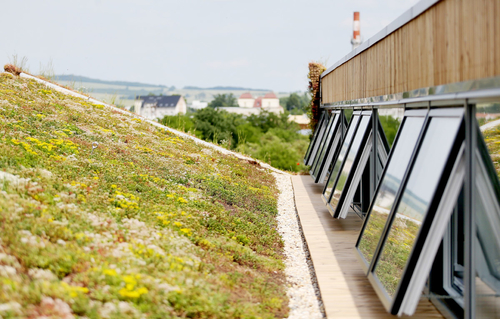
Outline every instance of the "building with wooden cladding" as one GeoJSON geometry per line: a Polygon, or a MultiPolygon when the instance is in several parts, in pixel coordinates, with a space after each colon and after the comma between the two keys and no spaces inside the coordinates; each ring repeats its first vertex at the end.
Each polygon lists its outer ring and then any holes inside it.
{"type": "Polygon", "coordinates": [[[350,100],[395,94],[453,83],[492,77],[500,75],[500,1],[490,0],[447,0],[437,1],[433,0],[420,2],[379,33],[364,43],[322,74],[322,103],[326,104],[350,100]]]}
{"type": "MultiPolygon", "coordinates": [[[[322,200],[333,219],[339,220],[358,216],[361,224],[356,242],[341,242],[352,247],[362,269],[356,272],[358,286],[369,282],[373,290],[363,286],[367,294],[374,291],[388,313],[399,316],[424,315],[421,301],[431,301],[437,310],[447,318],[500,318],[500,0],[422,0],[373,37],[366,41],[324,72],[320,78],[321,117],[304,160],[305,165],[311,166],[310,174],[315,184],[323,184],[322,200]],[[387,137],[392,128],[381,122],[388,111],[400,114],[393,142],[389,143],[387,137]]],[[[333,233],[329,242],[333,250],[338,244],[338,233],[333,233]]],[[[340,279],[352,284],[353,279],[345,276],[340,279]]],[[[353,288],[342,292],[354,296],[353,288]]],[[[372,304],[372,298],[366,298],[366,304],[372,304]]],[[[339,258],[334,261],[339,264],[345,262],[339,258]]]]}

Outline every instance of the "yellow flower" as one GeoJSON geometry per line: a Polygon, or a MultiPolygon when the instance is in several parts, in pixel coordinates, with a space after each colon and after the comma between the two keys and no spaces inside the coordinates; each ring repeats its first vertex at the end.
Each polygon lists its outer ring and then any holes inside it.
{"type": "Polygon", "coordinates": [[[117,276],[117,273],[115,269],[104,269],[103,272],[103,274],[111,276],[117,276]]]}
{"type": "Polygon", "coordinates": [[[136,285],[137,283],[136,279],[132,276],[128,275],[124,276],[122,278],[125,283],[130,284],[136,285]]]}

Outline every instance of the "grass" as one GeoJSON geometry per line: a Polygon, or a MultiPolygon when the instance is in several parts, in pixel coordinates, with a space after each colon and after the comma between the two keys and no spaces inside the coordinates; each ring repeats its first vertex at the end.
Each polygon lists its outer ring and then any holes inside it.
{"type": "Polygon", "coordinates": [[[375,207],[371,212],[365,229],[363,233],[362,239],[359,244],[358,248],[368,262],[371,263],[374,254],[381,236],[389,215],[385,213],[378,212],[375,207]]]}
{"type": "Polygon", "coordinates": [[[0,78],[0,317],[32,317],[143,318],[264,318],[285,317],[288,313],[281,239],[276,229],[277,191],[273,176],[257,165],[215,152],[115,110],[55,92],[33,81],[3,74],[0,78]],[[99,146],[92,150],[94,141],[99,146]]]}
{"type": "Polygon", "coordinates": [[[417,235],[420,228],[420,225],[411,220],[396,215],[382,252],[376,266],[375,273],[389,295],[393,296],[401,279],[402,275],[415,241],[417,235]]]}

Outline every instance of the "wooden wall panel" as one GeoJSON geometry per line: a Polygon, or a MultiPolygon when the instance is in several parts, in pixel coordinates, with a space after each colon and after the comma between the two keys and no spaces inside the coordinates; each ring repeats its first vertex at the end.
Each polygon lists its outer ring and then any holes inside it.
{"type": "Polygon", "coordinates": [[[500,76],[500,0],[442,0],[368,49],[335,69],[322,79],[323,103],[328,103],[404,92],[426,87],[496,76],[500,76]]]}

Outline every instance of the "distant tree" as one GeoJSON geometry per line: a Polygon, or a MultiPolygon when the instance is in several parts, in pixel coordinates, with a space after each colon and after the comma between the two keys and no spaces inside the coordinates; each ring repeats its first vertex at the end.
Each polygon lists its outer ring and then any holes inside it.
{"type": "Polygon", "coordinates": [[[275,167],[292,171],[309,171],[301,162],[309,143],[309,138],[296,132],[300,129],[296,123],[288,121],[288,112],[277,114],[264,111],[245,117],[241,115],[213,108],[205,108],[190,114],[171,116],[166,116],[160,121],[168,126],[193,133],[198,137],[207,141],[219,143],[225,147],[239,151],[269,163],[275,167]]]}
{"type": "Polygon", "coordinates": [[[208,105],[208,107],[214,108],[219,107],[236,107],[238,106],[236,97],[231,93],[229,94],[219,94],[215,95],[214,100],[211,101],[208,105]]]}
{"type": "Polygon", "coordinates": [[[381,115],[383,116],[379,116],[379,119],[384,130],[387,139],[390,146],[391,145],[392,146],[394,140],[400,125],[401,124],[399,120],[389,115],[385,116],[381,115]]]}
{"type": "Polygon", "coordinates": [[[149,92],[147,96],[156,96],[153,92],[149,92]]]}
{"type": "Polygon", "coordinates": [[[287,101],[286,108],[287,110],[298,109],[302,109],[303,105],[302,106],[302,101],[300,97],[297,93],[292,93],[289,97],[287,101]]]}
{"type": "Polygon", "coordinates": [[[296,115],[305,113],[310,104],[310,96],[306,93],[302,94],[304,95],[300,95],[297,93],[291,93],[288,97],[284,97],[280,98],[280,104],[285,107],[285,109],[289,111],[291,114],[296,115]]]}

